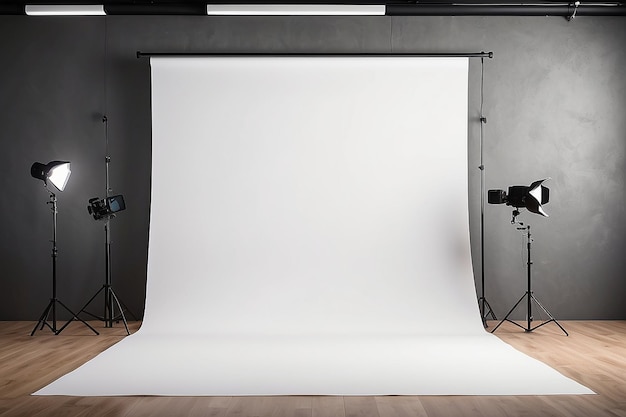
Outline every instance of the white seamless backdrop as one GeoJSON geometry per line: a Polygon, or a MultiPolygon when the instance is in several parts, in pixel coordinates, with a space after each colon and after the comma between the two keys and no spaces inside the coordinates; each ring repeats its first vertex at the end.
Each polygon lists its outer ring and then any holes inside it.
{"type": "Polygon", "coordinates": [[[592,392],[552,369],[518,352],[483,330],[478,309],[470,258],[467,183],[468,59],[401,57],[216,57],[152,58],[153,173],[146,312],[141,330],[78,369],[38,392],[43,395],[348,395],[555,394],[592,392]]]}
{"type": "Polygon", "coordinates": [[[480,330],[469,251],[467,180],[467,59],[438,60],[400,57],[378,58],[217,58],[153,59],[153,168],[148,290],[144,330],[157,331],[165,325],[182,332],[198,330],[194,318],[200,318],[208,333],[309,334],[313,333],[376,334],[474,333],[480,330]]]}

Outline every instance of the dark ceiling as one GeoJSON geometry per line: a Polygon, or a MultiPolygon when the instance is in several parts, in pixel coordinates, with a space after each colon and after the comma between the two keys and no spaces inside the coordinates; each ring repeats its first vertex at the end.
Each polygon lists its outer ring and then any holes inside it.
{"type": "Polygon", "coordinates": [[[619,1],[605,1],[595,0],[582,2],[574,1],[535,1],[531,3],[524,3],[520,1],[502,0],[443,0],[409,1],[396,0],[388,1],[362,0],[352,3],[332,1],[309,0],[305,1],[273,0],[269,2],[232,0],[216,1],[190,0],[184,1],[162,0],[105,0],[101,1],[81,0],[57,0],[9,1],[0,3],[0,14],[9,15],[25,15],[25,5],[66,5],[77,4],[84,5],[93,4],[104,5],[105,12],[109,15],[206,15],[206,3],[217,4],[358,4],[364,5],[373,4],[386,4],[386,15],[441,16],[459,15],[490,16],[561,16],[565,17],[580,16],[626,16],[626,3],[619,1]]]}

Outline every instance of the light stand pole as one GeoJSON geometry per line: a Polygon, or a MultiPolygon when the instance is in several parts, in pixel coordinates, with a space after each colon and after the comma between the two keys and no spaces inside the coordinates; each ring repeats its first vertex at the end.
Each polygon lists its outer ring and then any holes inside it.
{"type": "Polygon", "coordinates": [[[127,333],[130,334],[122,306],[112,287],[111,270],[111,245],[110,222],[110,218],[106,220],[104,227],[105,231],[105,283],[103,287],[105,292],[104,317],[105,327],[112,328],[114,318],[113,301],[115,301],[117,305],[127,333]]]}
{"type": "MultiPolygon", "coordinates": [[[[126,317],[124,313],[124,309],[112,286],[111,271],[111,249],[110,218],[106,219],[104,228],[105,230],[105,282],[101,288],[97,291],[81,309],[78,314],[84,313],[104,322],[106,328],[113,328],[113,322],[122,319],[125,329],[128,335],[130,334],[126,317]],[[104,311],[102,316],[97,316],[85,310],[91,303],[103,290],[104,292],[104,311]],[[119,315],[116,315],[114,309],[116,305],[119,311],[119,315]]],[[[107,160],[111,159],[107,157],[107,160]]],[[[134,317],[131,311],[131,315],[134,317]]]]}
{"type": "MultiPolygon", "coordinates": [[[[537,299],[531,289],[531,268],[532,264],[531,257],[531,248],[532,238],[530,229],[530,225],[524,226],[521,222],[520,225],[517,229],[526,231],[527,241],[527,290],[523,296],[516,303],[502,320],[491,332],[492,333],[496,331],[504,321],[508,321],[517,326],[523,329],[527,332],[531,332],[536,329],[548,323],[553,322],[568,336],[567,332],[552,315],[537,299]],[[525,327],[516,322],[509,319],[509,317],[516,308],[526,297],[527,303],[527,322],[525,327]],[[546,313],[549,319],[534,327],[533,328],[531,323],[533,319],[532,312],[532,303],[533,301],[546,313]]],[[[519,212],[514,209],[512,223],[515,223],[515,219],[519,212]]]]}
{"type": "Polygon", "coordinates": [[[46,203],[51,205],[53,224],[52,254],[52,296],[47,306],[44,310],[30,335],[33,336],[39,326],[41,331],[46,325],[57,336],[69,323],[75,319],[80,321],[92,330],[96,335],[100,334],[86,322],[77,317],[66,305],[57,298],[56,288],[57,280],[56,281],[57,273],[56,262],[58,253],[57,244],[57,199],[55,194],[48,189],[50,196],[50,201],[46,203]],[[61,329],[57,329],[56,305],[58,304],[73,316],[61,329]],[[51,314],[52,318],[52,325],[48,321],[51,314]]]}
{"type": "MultiPolygon", "coordinates": [[[[87,314],[104,322],[106,328],[112,328],[114,321],[122,320],[126,331],[129,336],[130,334],[126,317],[124,313],[124,309],[128,310],[132,317],[136,319],[134,315],[118,298],[112,286],[111,249],[111,239],[110,220],[114,217],[114,213],[108,213],[104,222],[105,238],[105,282],[101,288],[96,292],[82,308],[78,314],[83,313],[87,314]],[[102,316],[97,316],[85,310],[91,303],[103,290],[104,292],[104,310],[102,316]],[[115,305],[119,309],[119,315],[114,312],[115,305]]],[[[105,200],[108,200],[111,191],[109,177],[109,165],[112,159],[108,155],[108,120],[105,114],[102,119],[105,126],[106,155],[105,158],[105,179],[106,191],[105,200]]]]}

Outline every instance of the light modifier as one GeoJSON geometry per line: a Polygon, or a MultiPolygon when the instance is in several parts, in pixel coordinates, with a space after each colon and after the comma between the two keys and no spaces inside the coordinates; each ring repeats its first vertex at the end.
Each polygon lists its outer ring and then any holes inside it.
{"type": "Polygon", "coordinates": [[[509,186],[508,193],[503,190],[495,189],[488,191],[488,204],[504,204],[518,208],[524,208],[533,213],[548,217],[548,214],[544,211],[542,205],[549,203],[549,189],[541,184],[546,181],[550,178],[534,181],[530,186],[509,186]]]}
{"type": "Polygon", "coordinates": [[[44,181],[44,184],[47,186],[49,180],[59,191],[63,191],[71,175],[70,162],[64,161],[52,161],[47,164],[36,162],[31,166],[31,176],[37,179],[44,181]]]}

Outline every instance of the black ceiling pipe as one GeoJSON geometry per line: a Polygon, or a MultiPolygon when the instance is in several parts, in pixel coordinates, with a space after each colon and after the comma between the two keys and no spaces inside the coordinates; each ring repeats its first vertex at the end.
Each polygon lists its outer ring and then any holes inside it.
{"type": "Polygon", "coordinates": [[[21,4],[11,3],[9,4],[0,4],[0,15],[24,15],[25,13],[25,6],[21,4]]]}
{"type": "Polygon", "coordinates": [[[565,5],[523,5],[489,4],[481,5],[459,4],[414,4],[412,5],[387,5],[386,10],[386,14],[392,16],[554,16],[571,17],[576,11],[576,16],[626,16],[626,6],[620,5],[601,6],[595,5],[581,5],[577,7],[565,5]]]}
{"type": "Polygon", "coordinates": [[[189,3],[187,4],[151,4],[147,5],[137,4],[105,4],[104,9],[107,15],[206,15],[206,3],[189,3]]]}
{"type": "MultiPolygon", "coordinates": [[[[564,17],[581,16],[626,16],[626,4],[617,2],[603,3],[593,2],[583,3],[576,7],[571,3],[546,3],[526,4],[512,3],[508,0],[486,0],[480,3],[450,3],[445,0],[433,0],[429,3],[391,1],[361,0],[354,4],[386,4],[386,15],[391,16],[560,16],[564,17]]],[[[32,4],[104,4],[105,12],[110,15],[206,15],[206,3],[238,4],[245,3],[255,4],[255,1],[235,0],[214,1],[208,0],[190,0],[184,1],[162,0],[62,0],[33,0],[32,4]]],[[[14,1],[5,3],[0,0],[0,15],[24,15],[24,5],[32,2],[28,1],[14,1]]],[[[284,3],[297,4],[340,4],[336,1],[316,0],[274,0],[263,4],[280,4],[284,3]]],[[[345,4],[350,4],[346,2],[339,2],[345,4]]]]}

